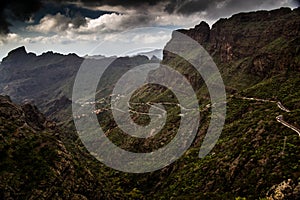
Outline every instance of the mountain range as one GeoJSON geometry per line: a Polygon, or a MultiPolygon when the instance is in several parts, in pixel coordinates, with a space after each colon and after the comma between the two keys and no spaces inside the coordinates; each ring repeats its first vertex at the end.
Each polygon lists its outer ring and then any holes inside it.
{"type": "MultiPolygon", "coordinates": [[[[300,120],[300,9],[281,8],[276,10],[239,13],[227,19],[221,19],[211,27],[204,21],[190,30],[176,30],[190,37],[199,43],[211,55],[219,70],[224,81],[227,95],[227,115],[221,136],[213,150],[204,159],[199,159],[198,153],[209,124],[211,116],[211,104],[208,91],[204,81],[188,62],[179,56],[164,50],[162,63],[169,66],[184,75],[191,84],[198,97],[201,110],[201,119],[197,135],[191,147],[181,158],[172,164],[158,171],[142,174],[130,174],[109,169],[92,157],[80,142],[73,123],[71,109],[72,89],[76,75],[84,59],[74,54],[64,55],[48,52],[38,56],[32,53],[27,53],[24,46],[13,50],[2,61],[0,67],[0,121],[1,140],[0,147],[1,156],[0,169],[0,199],[7,199],[159,199],[300,199],[300,170],[299,166],[300,154],[300,140],[299,136],[300,120]]],[[[147,85],[139,89],[131,98],[132,108],[135,112],[131,117],[139,124],[149,124],[149,117],[142,114],[149,111],[149,102],[164,102],[168,115],[166,125],[160,133],[148,139],[133,138],[124,135],[113,119],[109,102],[114,86],[123,74],[136,66],[148,63],[159,63],[158,59],[149,59],[145,54],[131,57],[109,58],[96,59],[92,57],[84,58],[101,67],[107,62],[113,61],[99,83],[96,97],[104,101],[96,105],[99,123],[110,139],[121,148],[136,152],[147,152],[152,149],[157,149],[169,143],[177,130],[176,126],[180,123],[179,106],[169,106],[178,103],[169,89],[156,85],[147,85]]],[[[160,76],[163,72],[153,69],[151,76],[160,76]]],[[[166,47],[177,41],[175,32],[166,47]]]]}

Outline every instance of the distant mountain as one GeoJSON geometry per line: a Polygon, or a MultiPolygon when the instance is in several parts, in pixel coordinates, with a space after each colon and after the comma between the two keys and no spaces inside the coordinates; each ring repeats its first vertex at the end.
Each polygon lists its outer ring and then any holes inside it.
{"type": "Polygon", "coordinates": [[[143,52],[139,53],[139,55],[143,55],[148,57],[150,59],[154,57],[158,58],[158,59],[162,60],[163,56],[163,50],[161,49],[155,49],[155,50],[148,52],[143,52]]]}
{"type": "Polygon", "coordinates": [[[155,50],[140,52],[135,52],[130,54],[130,56],[134,56],[139,55],[146,56],[150,59],[154,58],[154,59],[156,58],[160,60],[162,60],[163,56],[163,50],[161,49],[153,49],[155,50]]]}
{"type": "Polygon", "coordinates": [[[96,55],[86,55],[82,58],[87,59],[91,59],[100,60],[106,58],[111,58],[115,59],[118,57],[116,56],[110,56],[96,55]]]}
{"type": "Polygon", "coordinates": [[[91,56],[88,55],[84,56],[84,58],[89,59],[101,59],[105,58],[105,56],[99,55],[95,55],[91,56]]]}
{"type": "Polygon", "coordinates": [[[0,80],[0,93],[8,95],[16,102],[22,102],[24,101],[29,102],[34,101],[37,105],[42,107],[43,104],[56,98],[60,98],[62,96],[66,96],[70,99],[70,91],[72,86],[72,82],[83,60],[83,59],[74,54],[67,55],[63,55],[51,52],[48,52],[38,56],[32,53],[27,53],[24,46],[10,52],[7,57],[3,59],[0,68],[1,79],[0,80]]]}
{"type": "Polygon", "coordinates": [[[108,61],[113,61],[113,62],[108,69],[110,78],[100,86],[99,90],[107,89],[106,90],[112,89],[112,85],[113,81],[117,81],[117,78],[132,67],[150,62],[159,62],[157,61],[151,61],[145,56],[139,56],[119,58],[115,57],[101,57],[101,59],[93,57],[82,58],[74,54],[64,55],[52,52],[48,52],[38,56],[32,53],[27,53],[25,47],[20,47],[11,51],[2,61],[0,65],[0,94],[9,95],[15,102],[33,102],[45,113],[49,116],[62,120],[66,115],[65,111],[70,109],[73,84],[77,73],[81,65],[84,60],[89,60],[100,67],[104,66],[108,61]]]}

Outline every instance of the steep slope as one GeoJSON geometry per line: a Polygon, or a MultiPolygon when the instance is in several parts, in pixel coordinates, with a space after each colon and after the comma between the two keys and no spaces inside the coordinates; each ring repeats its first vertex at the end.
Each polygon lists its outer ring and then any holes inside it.
{"type": "MultiPolygon", "coordinates": [[[[291,10],[290,8],[281,8],[281,9],[270,11],[261,11],[237,14],[228,19],[222,19],[215,23],[211,28],[204,22],[202,22],[194,28],[189,30],[177,30],[187,35],[200,43],[214,59],[222,74],[227,87],[232,87],[236,89],[243,89],[257,83],[267,77],[291,71],[299,71],[300,61],[299,55],[300,35],[300,9],[291,10]]],[[[164,62],[176,66],[181,63],[173,55],[165,51],[164,54],[164,62]]]]}
{"type": "Polygon", "coordinates": [[[173,172],[163,178],[157,190],[160,195],[155,195],[157,198],[162,195],[169,198],[173,197],[203,199],[233,199],[239,196],[248,199],[256,199],[266,197],[273,197],[273,199],[297,199],[300,197],[299,168],[299,155],[300,151],[299,147],[300,143],[299,136],[295,131],[284,126],[276,120],[276,116],[283,115],[284,120],[295,126],[299,127],[299,118],[300,114],[299,105],[300,100],[299,89],[299,73],[292,76],[287,79],[283,76],[278,76],[260,83],[249,89],[235,95],[229,96],[228,102],[226,122],[221,136],[217,144],[209,155],[202,160],[197,157],[202,138],[208,125],[209,116],[209,112],[202,113],[202,125],[199,134],[199,138],[194,142],[194,147],[189,150],[182,159],[168,169],[173,172]],[[277,94],[287,91],[292,90],[291,94],[287,93],[283,99],[283,104],[291,110],[289,113],[281,110],[275,103],[272,103],[272,85],[276,84],[279,89],[277,94]],[[284,195],[276,197],[274,188],[282,182],[289,182],[288,191],[283,192],[284,195]],[[267,101],[255,101],[258,97],[262,98],[267,101]]]}
{"type": "MultiPolygon", "coordinates": [[[[269,197],[275,199],[296,199],[300,197],[299,170],[300,150],[298,133],[278,122],[276,117],[283,115],[283,119],[294,126],[299,128],[300,90],[299,86],[300,64],[299,38],[300,32],[300,14],[299,9],[293,10],[283,8],[278,10],[237,14],[228,19],[223,19],[214,24],[211,30],[207,24],[202,22],[192,30],[178,30],[198,41],[210,53],[220,69],[228,93],[226,122],[221,137],[211,153],[203,159],[198,158],[199,148],[208,127],[211,113],[209,109],[205,109],[210,102],[206,87],[200,75],[195,72],[191,65],[182,58],[164,50],[163,63],[176,69],[188,79],[197,93],[200,101],[202,119],[197,138],[192,147],[179,161],[164,169],[141,178],[143,184],[137,188],[150,198],[204,199],[233,199],[240,196],[249,199],[255,199],[269,197]],[[283,191],[280,197],[280,185],[287,183],[288,191],[283,191]],[[278,107],[277,101],[292,112],[287,112],[278,107]],[[154,182],[154,189],[149,192],[148,187],[152,187],[154,182]]],[[[162,147],[172,140],[180,123],[180,119],[176,100],[171,92],[162,87],[149,85],[136,92],[131,100],[131,109],[139,113],[132,118],[141,124],[148,124],[150,119],[142,114],[149,111],[149,102],[163,102],[169,113],[166,127],[156,136],[147,140],[125,137],[115,124],[112,115],[105,111],[99,113],[100,119],[105,118],[103,125],[112,141],[124,148],[133,151],[145,152],[162,147]]],[[[161,76],[161,72],[157,70],[151,76],[161,76]]],[[[168,45],[172,44],[177,38],[172,38],[168,45]]]]}
{"type": "Polygon", "coordinates": [[[11,102],[9,97],[0,96],[0,173],[0,199],[81,199],[97,199],[101,198],[108,199],[115,199],[127,196],[122,188],[121,183],[116,181],[118,176],[108,169],[102,166],[99,173],[100,165],[85,151],[81,149],[80,145],[75,142],[76,136],[69,132],[63,131],[52,122],[47,120],[37,109],[36,107],[29,104],[19,106],[11,102]]]}

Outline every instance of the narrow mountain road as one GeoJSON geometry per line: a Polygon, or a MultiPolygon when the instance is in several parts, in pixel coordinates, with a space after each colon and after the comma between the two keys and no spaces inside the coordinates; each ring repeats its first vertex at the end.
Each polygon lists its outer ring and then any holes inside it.
{"type": "MultiPolygon", "coordinates": [[[[280,101],[276,101],[272,100],[255,98],[251,97],[239,97],[240,99],[252,101],[270,103],[275,103],[279,109],[280,109],[285,112],[292,112],[284,106],[280,101]]],[[[283,117],[284,116],[280,115],[276,117],[276,120],[283,125],[298,133],[298,134],[300,138],[300,129],[290,124],[283,120],[283,117]]],[[[158,116],[160,119],[162,116],[161,114],[147,113],[142,112],[134,111],[132,107],[131,107],[129,102],[127,102],[127,105],[129,109],[128,111],[133,113],[145,115],[149,115],[158,116]]],[[[163,112],[163,114],[167,114],[165,110],[159,107],[154,105],[150,102],[146,102],[148,103],[131,103],[131,104],[138,105],[148,105],[154,107],[154,108],[163,112]]],[[[181,109],[186,111],[191,110],[195,110],[193,109],[188,109],[184,107],[179,104],[171,102],[165,102],[160,104],[164,105],[162,104],[169,105],[176,105],[180,107],[181,109]]],[[[102,109],[96,110],[91,113],[94,113],[99,114],[99,113],[110,109],[108,108],[104,108],[102,109]]],[[[212,105],[208,104],[207,104],[203,110],[200,111],[205,111],[212,107],[212,105]]],[[[117,108],[112,107],[111,109],[114,109],[120,112],[125,113],[127,113],[126,112],[117,108]]],[[[87,102],[85,104],[96,104],[93,102],[87,102]]],[[[77,118],[86,117],[86,115],[82,116],[78,116],[77,118]]],[[[181,116],[185,114],[183,114],[178,115],[181,116]]]]}
{"type": "Polygon", "coordinates": [[[283,106],[281,102],[277,102],[277,106],[282,110],[286,112],[291,112],[291,111],[283,106]]]}
{"type": "MultiPolygon", "coordinates": [[[[142,103],[137,103],[127,102],[127,105],[129,109],[128,112],[144,115],[149,115],[156,116],[160,118],[162,118],[162,115],[163,115],[167,114],[166,110],[162,109],[162,108],[157,106],[150,102],[142,103]],[[130,105],[130,104],[137,105],[146,105],[151,106],[156,109],[162,112],[162,114],[139,112],[134,110],[130,105]]],[[[115,107],[112,107],[108,108],[97,109],[93,111],[91,112],[97,114],[98,114],[104,111],[108,111],[111,109],[113,109],[123,113],[127,113],[123,110],[119,109],[115,107]]],[[[183,111],[191,111],[196,109],[189,109],[177,103],[169,102],[164,102],[159,104],[164,105],[176,105],[180,107],[183,111]]],[[[96,103],[94,102],[83,102],[85,103],[81,103],[81,105],[82,107],[86,105],[93,105],[96,103]]],[[[88,115],[84,114],[80,116],[76,116],[77,119],[79,119],[87,116],[88,115]]],[[[211,106],[209,105],[211,104],[207,105],[205,110],[209,108],[211,106]]],[[[179,116],[183,116],[185,114],[179,114],[179,116]]]]}
{"type": "Polygon", "coordinates": [[[284,116],[280,115],[276,117],[276,120],[280,123],[289,128],[298,133],[298,134],[300,138],[300,129],[299,129],[296,127],[292,125],[291,125],[285,121],[284,122],[283,117],[284,116]]]}
{"type": "Polygon", "coordinates": [[[276,101],[263,99],[256,98],[250,97],[251,98],[247,97],[241,97],[241,99],[247,100],[251,100],[261,102],[278,103],[276,101]]]}
{"type": "MultiPolygon", "coordinates": [[[[283,111],[286,112],[291,112],[290,110],[285,107],[284,106],[280,101],[276,101],[263,99],[245,97],[241,97],[241,99],[246,100],[262,102],[275,103],[276,103],[277,107],[283,111]]],[[[300,138],[300,129],[290,124],[283,120],[283,115],[280,115],[276,117],[277,122],[278,122],[294,131],[297,133],[298,133],[298,134],[300,138]]]]}

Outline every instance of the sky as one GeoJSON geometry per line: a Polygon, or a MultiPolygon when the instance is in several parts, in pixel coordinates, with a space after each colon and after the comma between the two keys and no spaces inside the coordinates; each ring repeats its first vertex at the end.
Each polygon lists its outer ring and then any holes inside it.
{"type": "Polygon", "coordinates": [[[103,55],[107,56],[118,55],[128,55],[134,52],[143,52],[155,49],[162,49],[171,36],[173,30],[184,28],[191,28],[203,21],[211,25],[221,18],[226,18],[236,13],[260,10],[269,10],[284,7],[289,7],[294,8],[300,5],[300,0],[253,0],[249,1],[241,0],[146,0],[142,1],[138,0],[26,0],[1,0],[0,5],[0,60],[7,55],[8,52],[17,47],[21,46],[25,46],[28,52],[33,52],[37,54],[50,51],[66,54],[71,53],[75,53],[81,56],[88,55],[103,55]]]}

